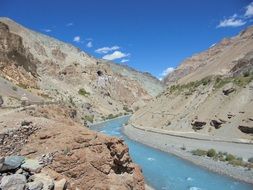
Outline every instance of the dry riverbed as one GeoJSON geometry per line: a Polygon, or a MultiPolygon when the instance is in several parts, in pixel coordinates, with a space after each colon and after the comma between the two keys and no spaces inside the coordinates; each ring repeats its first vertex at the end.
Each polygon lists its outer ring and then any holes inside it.
{"type": "Polygon", "coordinates": [[[156,133],[148,131],[141,130],[129,125],[126,126],[124,126],[123,131],[130,139],[140,142],[147,145],[175,155],[186,160],[191,162],[197,165],[218,173],[224,175],[226,175],[245,182],[253,184],[253,169],[249,170],[245,168],[238,166],[232,166],[226,162],[218,161],[213,160],[212,158],[192,155],[191,151],[198,148],[206,150],[213,148],[218,151],[225,151],[236,155],[242,157],[246,159],[251,156],[253,156],[253,145],[249,144],[243,144],[224,142],[206,141],[179,137],[156,133]],[[182,147],[187,148],[182,151],[182,147]]]}

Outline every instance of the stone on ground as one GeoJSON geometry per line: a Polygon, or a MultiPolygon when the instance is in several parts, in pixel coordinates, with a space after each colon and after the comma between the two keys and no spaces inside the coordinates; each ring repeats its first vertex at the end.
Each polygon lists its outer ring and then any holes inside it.
{"type": "Polygon", "coordinates": [[[2,190],[24,190],[26,182],[26,177],[24,175],[18,174],[12,174],[14,175],[4,176],[1,181],[0,188],[2,190]]]}
{"type": "Polygon", "coordinates": [[[34,159],[26,159],[25,161],[21,166],[21,168],[27,171],[32,172],[38,173],[42,169],[42,165],[40,164],[38,160],[34,159]]]}
{"type": "Polygon", "coordinates": [[[9,157],[5,157],[4,162],[2,158],[0,162],[0,166],[2,165],[1,169],[0,167],[0,172],[2,172],[16,169],[23,163],[24,159],[24,157],[22,156],[7,156],[9,157]]]}

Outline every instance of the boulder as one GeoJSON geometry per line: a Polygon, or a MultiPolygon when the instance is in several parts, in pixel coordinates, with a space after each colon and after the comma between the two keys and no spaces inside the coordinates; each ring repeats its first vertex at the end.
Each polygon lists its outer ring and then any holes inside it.
{"type": "Polygon", "coordinates": [[[42,190],[43,188],[43,183],[39,181],[35,182],[30,182],[26,184],[26,188],[30,190],[42,190]]]}
{"type": "Polygon", "coordinates": [[[225,86],[222,91],[224,95],[228,96],[229,94],[235,91],[235,88],[234,88],[232,83],[230,83],[226,85],[225,86]]]}
{"type": "Polygon", "coordinates": [[[7,156],[9,157],[5,157],[4,162],[1,164],[0,162],[0,166],[2,165],[1,169],[0,167],[0,172],[11,171],[9,170],[14,170],[20,167],[23,162],[25,158],[22,156],[7,156]]]}
{"type": "Polygon", "coordinates": [[[0,186],[0,189],[5,190],[24,190],[26,183],[26,177],[24,175],[18,174],[12,174],[14,175],[5,176],[2,178],[0,186]]]}
{"type": "Polygon", "coordinates": [[[21,166],[21,168],[25,170],[30,172],[39,173],[41,170],[43,166],[40,164],[38,160],[34,159],[26,159],[25,161],[21,166]]]}
{"type": "Polygon", "coordinates": [[[2,167],[3,167],[5,159],[4,157],[0,157],[0,172],[2,167]]]}
{"type": "Polygon", "coordinates": [[[245,126],[240,125],[238,128],[241,132],[248,134],[253,134],[253,127],[245,126]]]}
{"type": "Polygon", "coordinates": [[[30,177],[29,180],[30,180],[37,183],[42,183],[43,185],[43,190],[50,190],[54,189],[54,180],[48,175],[44,173],[40,173],[36,174],[30,177]]]}
{"type": "Polygon", "coordinates": [[[219,129],[223,123],[226,123],[222,120],[211,120],[210,125],[214,127],[216,128],[214,129],[219,129]]]}
{"type": "Polygon", "coordinates": [[[55,185],[54,190],[66,190],[67,186],[67,183],[66,178],[65,180],[64,178],[60,180],[55,182],[55,185]]]}
{"type": "Polygon", "coordinates": [[[0,94],[0,106],[1,108],[4,102],[2,96],[0,94]]]}
{"type": "Polygon", "coordinates": [[[206,122],[200,121],[194,121],[190,124],[194,127],[191,127],[195,130],[199,130],[203,129],[206,124],[206,122]]]}
{"type": "Polygon", "coordinates": [[[25,120],[21,122],[21,126],[28,126],[32,124],[32,121],[27,121],[25,120]]]}

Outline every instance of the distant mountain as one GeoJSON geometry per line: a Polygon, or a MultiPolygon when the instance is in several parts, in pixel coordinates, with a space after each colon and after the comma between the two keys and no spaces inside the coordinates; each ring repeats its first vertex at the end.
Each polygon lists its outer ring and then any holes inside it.
{"type": "Polygon", "coordinates": [[[212,46],[207,50],[200,53],[196,54],[182,62],[172,73],[165,77],[164,82],[169,85],[176,83],[181,84],[202,79],[203,78],[210,75],[229,75],[240,60],[244,59],[245,56],[249,54],[253,54],[253,26],[252,26],[241,32],[237,36],[230,38],[225,38],[220,42],[212,46]]]}

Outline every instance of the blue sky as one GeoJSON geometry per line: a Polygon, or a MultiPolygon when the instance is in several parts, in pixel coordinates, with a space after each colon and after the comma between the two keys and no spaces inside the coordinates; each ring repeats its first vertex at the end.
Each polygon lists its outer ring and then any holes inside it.
{"type": "Polygon", "coordinates": [[[253,5],[252,0],[178,0],[174,1],[166,0],[74,0],[27,0],[23,1],[19,0],[0,0],[0,16],[6,16],[22,24],[27,27],[72,44],[78,47],[96,57],[109,59],[119,63],[123,62],[139,70],[149,72],[158,77],[162,77],[162,73],[168,72],[179,65],[181,61],[190,56],[206,49],[223,38],[235,35],[242,30],[253,23],[253,5]]]}

